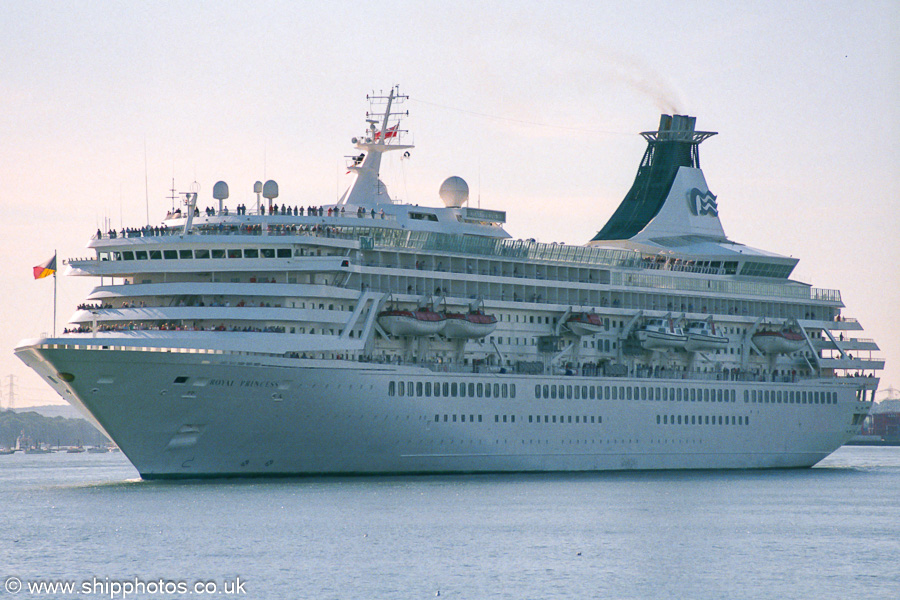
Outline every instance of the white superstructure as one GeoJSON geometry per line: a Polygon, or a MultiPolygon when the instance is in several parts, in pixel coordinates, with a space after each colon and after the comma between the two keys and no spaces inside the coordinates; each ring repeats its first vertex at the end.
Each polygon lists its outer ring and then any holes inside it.
{"type": "Polygon", "coordinates": [[[59,337],[23,341],[15,353],[113,439],[144,477],[255,476],[325,473],[415,473],[640,469],[796,467],[813,465],[855,435],[871,406],[883,361],[872,357],[876,343],[855,337],[860,323],[843,316],[840,294],[788,279],[797,261],[729,241],[699,164],[698,145],[713,133],[694,131],[694,118],[663,115],[658,131],[643,133],[649,143],[633,187],[611,219],[587,246],[569,246],[511,239],[503,228],[505,212],[468,207],[468,185],[454,176],[440,186],[443,208],[394,203],[378,174],[384,151],[409,152],[398,106],[405,98],[394,89],[386,96],[372,96],[367,128],[347,163],[356,180],[337,203],[315,207],[281,203],[276,182],[256,183],[261,206],[227,209],[228,186],[215,184],[212,207],[199,211],[197,193],[185,194],[185,205],[156,227],[98,233],[90,243],[91,257],[67,260],[69,275],[98,277],[99,283],[59,337]]]}

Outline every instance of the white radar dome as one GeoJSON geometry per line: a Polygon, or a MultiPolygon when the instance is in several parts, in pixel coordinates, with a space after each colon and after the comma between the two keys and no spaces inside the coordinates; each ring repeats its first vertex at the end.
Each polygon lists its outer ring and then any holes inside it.
{"type": "Polygon", "coordinates": [[[451,176],[444,181],[440,187],[439,194],[446,207],[451,208],[460,208],[468,200],[469,188],[466,182],[461,177],[455,176],[451,176]]]}

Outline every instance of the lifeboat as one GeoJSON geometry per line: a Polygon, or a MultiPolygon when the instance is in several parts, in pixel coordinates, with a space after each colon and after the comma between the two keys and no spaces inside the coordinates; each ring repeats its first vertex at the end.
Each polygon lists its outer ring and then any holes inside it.
{"type": "Polygon", "coordinates": [[[424,336],[436,334],[442,331],[446,323],[446,319],[443,314],[427,309],[420,308],[413,310],[388,310],[380,312],[378,316],[378,321],[381,326],[392,335],[403,336],[424,336]]]}
{"type": "Polygon", "coordinates": [[[497,318],[493,315],[488,315],[480,310],[474,310],[467,313],[443,313],[446,319],[444,328],[442,333],[444,337],[451,338],[481,338],[487,336],[495,330],[497,325],[497,318]]]}
{"type": "Polygon", "coordinates": [[[805,339],[803,335],[799,332],[786,327],[779,330],[771,329],[763,329],[753,334],[752,339],[753,343],[762,351],[767,354],[786,354],[799,350],[803,346],[805,339]]]}
{"type": "Polygon", "coordinates": [[[687,342],[685,347],[688,352],[695,352],[701,350],[711,350],[726,347],[729,340],[726,336],[716,329],[715,324],[711,321],[697,321],[689,323],[686,330],[687,342]]]}
{"type": "Polygon", "coordinates": [[[601,317],[594,313],[575,313],[566,320],[566,325],[572,333],[578,336],[590,336],[602,332],[604,328],[601,317]]]}
{"type": "Polygon", "coordinates": [[[681,327],[676,327],[672,319],[650,319],[642,328],[637,331],[638,340],[643,348],[650,350],[685,349],[688,339],[681,327]]]}

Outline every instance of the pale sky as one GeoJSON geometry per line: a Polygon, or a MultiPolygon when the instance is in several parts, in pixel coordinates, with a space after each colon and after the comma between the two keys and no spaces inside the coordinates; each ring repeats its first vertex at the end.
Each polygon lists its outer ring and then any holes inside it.
{"type": "MultiPolygon", "coordinates": [[[[0,304],[0,396],[7,407],[10,375],[15,377],[17,406],[62,401],[12,354],[17,342],[52,330],[53,281],[32,279],[32,268],[59,251],[60,259],[87,256],[87,239],[107,218],[117,228],[147,224],[165,216],[172,177],[179,192],[200,183],[200,205],[212,205],[212,184],[225,179],[231,188],[230,206],[251,201],[253,181],[270,178],[278,181],[283,202],[302,205],[332,203],[345,187],[343,157],[354,152],[349,140],[365,127],[366,94],[398,84],[409,97],[407,127],[416,146],[409,161],[386,160],[382,173],[393,196],[423,205],[439,205],[437,190],[447,175],[463,176],[483,207],[505,210],[513,237],[582,244],[601,228],[629,189],[646,145],[637,132],[656,129],[661,111],[695,115],[698,129],[720,132],[700,146],[701,165],[718,203],[725,232],[736,241],[801,259],[793,277],[818,287],[842,290],[846,316],[858,318],[888,361],[881,388],[900,384],[900,284],[898,229],[900,187],[900,2],[721,2],[426,2],[42,2],[4,1],[0,32],[0,195],[4,215],[0,251],[6,282],[0,304]]],[[[93,286],[88,279],[59,277],[59,330],[93,286]]]]}

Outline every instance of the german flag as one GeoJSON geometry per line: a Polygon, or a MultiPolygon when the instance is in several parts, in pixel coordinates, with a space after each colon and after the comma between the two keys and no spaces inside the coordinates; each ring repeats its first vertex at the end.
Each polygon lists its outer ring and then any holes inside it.
{"type": "Polygon", "coordinates": [[[55,274],[56,270],[56,254],[52,258],[38,266],[33,267],[34,279],[40,279],[55,274]]]}

